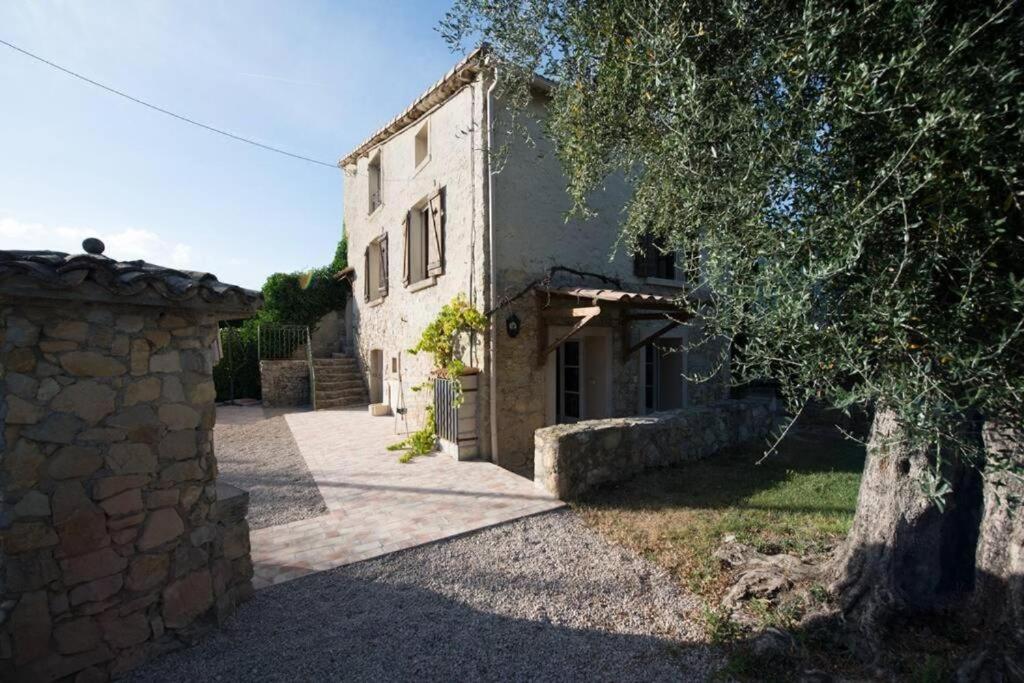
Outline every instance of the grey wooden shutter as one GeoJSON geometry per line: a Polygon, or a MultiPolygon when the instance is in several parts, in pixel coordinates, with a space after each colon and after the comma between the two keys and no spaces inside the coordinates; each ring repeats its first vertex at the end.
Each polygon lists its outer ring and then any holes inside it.
{"type": "Polygon", "coordinates": [[[655,245],[655,241],[652,235],[648,233],[642,235],[638,243],[638,250],[634,255],[634,275],[640,277],[652,277],[657,275],[658,250],[655,245]]]}
{"type": "Polygon", "coordinates": [[[403,224],[403,269],[402,280],[403,286],[408,286],[411,278],[410,273],[411,246],[410,241],[410,237],[411,211],[406,214],[403,224]]]}
{"type": "Polygon", "coordinates": [[[368,302],[370,299],[370,265],[369,254],[370,248],[368,245],[364,251],[364,265],[363,269],[364,289],[364,300],[368,302]]]}
{"type": "Polygon", "coordinates": [[[445,222],[444,187],[431,196],[429,200],[430,228],[431,238],[427,270],[429,275],[439,275],[444,273],[445,254],[444,249],[445,236],[444,232],[445,222]]]}
{"type": "Polygon", "coordinates": [[[385,297],[388,293],[388,236],[385,234],[379,242],[380,270],[381,275],[380,280],[380,296],[385,297]]]}

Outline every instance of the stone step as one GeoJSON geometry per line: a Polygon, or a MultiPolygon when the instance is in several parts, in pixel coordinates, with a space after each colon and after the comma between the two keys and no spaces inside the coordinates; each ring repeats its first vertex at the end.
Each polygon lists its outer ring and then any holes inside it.
{"type": "Polygon", "coordinates": [[[357,388],[362,389],[364,385],[361,378],[355,377],[343,379],[327,379],[317,376],[316,381],[316,386],[318,390],[324,390],[328,391],[333,390],[353,389],[357,388]]]}
{"type": "Polygon", "coordinates": [[[339,356],[341,357],[323,358],[313,358],[314,365],[355,365],[356,361],[355,358],[348,356],[339,356]]]}
{"type": "Polygon", "coordinates": [[[361,399],[366,398],[367,392],[362,388],[358,389],[331,391],[324,391],[317,389],[316,396],[318,403],[322,400],[345,399],[361,399]]]}
{"type": "Polygon", "coordinates": [[[317,410],[360,405],[368,405],[368,400],[336,399],[327,399],[322,401],[318,399],[317,404],[317,410]]]}
{"type": "Polygon", "coordinates": [[[362,376],[354,372],[338,372],[326,371],[322,372],[317,369],[315,377],[318,384],[325,382],[344,382],[357,381],[362,382],[362,376]]]}

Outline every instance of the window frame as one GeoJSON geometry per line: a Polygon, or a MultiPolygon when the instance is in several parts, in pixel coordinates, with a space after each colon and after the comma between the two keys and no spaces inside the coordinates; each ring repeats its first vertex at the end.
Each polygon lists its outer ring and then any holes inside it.
{"type": "Polygon", "coordinates": [[[368,215],[373,215],[379,211],[384,204],[383,195],[384,179],[383,148],[379,148],[372,152],[368,155],[367,172],[367,187],[368,215]],[[374,175],[376,178],[376,193],[374,191],[374,175]],[[376,195],[376,203],[374,203],[374,197],[376,195]]]}
{"type": "Polygon", "coordinates": [[[413,176],[417,174],[430,162],[432,154],[432,139],[431,120],[428,116],[421,126],[416,131],[413,136],[413,155],[414,167],[413,176]],[[426,147],[424,155],[422,159],[416,160],[419,153],[419,143],[421,134],[425,137],[426,147]]]}

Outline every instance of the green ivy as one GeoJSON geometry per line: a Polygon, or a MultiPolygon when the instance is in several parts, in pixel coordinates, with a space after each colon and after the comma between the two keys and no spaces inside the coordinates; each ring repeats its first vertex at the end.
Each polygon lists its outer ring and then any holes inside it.
{"type": "Polygon", "coordinates": [[[436,376],[457,379],[462,375],[466,368],[461,356],[463,337],[473,333],[481,333],[487,330],[487,318],[480,312],[471,306],[465,296],[460,294],[442,308],[437,316],[424,330],[418,343],[408,351],[414,355],[423,352],[431,354],[433,360],[436,376]]]}

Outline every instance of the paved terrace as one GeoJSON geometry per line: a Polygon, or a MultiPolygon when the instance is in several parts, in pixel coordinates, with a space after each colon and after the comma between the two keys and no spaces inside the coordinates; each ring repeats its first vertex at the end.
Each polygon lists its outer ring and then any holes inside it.
{"type": "Polygon", "coordinates": [[[314,573],[561,507],[561,502],[535,488],[532,481],[487,462],[458,462],[443,454],[421,457],[408,464],[398,463],[398,454],[385,449],[403,437],[395,435],[393,418],[369,416],[365,407],[285,414],[285,419],[328,508],[328,514],[251,532],[252,556],[255,569],[254,585],[257,589],[314,573]]]}

